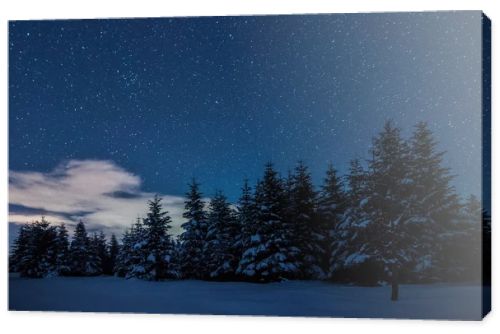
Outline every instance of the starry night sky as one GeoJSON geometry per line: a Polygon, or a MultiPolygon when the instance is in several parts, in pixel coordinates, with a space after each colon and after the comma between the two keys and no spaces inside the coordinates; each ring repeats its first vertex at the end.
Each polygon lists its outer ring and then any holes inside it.
{"type": "Polygon", "coordinates": [[[481,12],[441,12],[429,13],[374,14],[101,20],[19,21],[9,23],[9,169],[18,173],[36,172],[54,176],[57,166],[69,161],[109,161],[141,179],[140,191],[180,196],[186,191],[186,183],[194,176],[200,181],[206,197],[221,188],[233,202],[239,195],[243,177],[253,182],[262,175],[264,163],[271,161],[284,173],[302,159],[311,169],[315,182],[319,184],[329,161],[344,173],[351,158],[367,158],[371,139],[381,128],[386,119],[393,119],[407,137],[418,120],[428,121],[439,142],[439,148],[448,152],[444,160],[457,176],[454,183],[461,195],[480,194],[481,100],[481,12]]]}

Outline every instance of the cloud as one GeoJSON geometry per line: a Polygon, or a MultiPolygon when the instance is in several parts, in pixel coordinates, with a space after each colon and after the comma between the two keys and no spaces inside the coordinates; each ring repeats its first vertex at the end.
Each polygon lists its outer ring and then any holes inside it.
{"type": "MultiPolygon", "coordinates": [[[[147,201],[152,198],[155,194],[141,191],[141,178],[129,172],[110,161],[96,160],[70,160],[60,165],[52,171],[48,173],[25,171],[10,171],[9,178],[9,223],[24,223],[39,219],[42,214],[46,216],[47,220],[54,222],[64,222],[71,227],[81,219],[85,222],[90,231],[101,228],[106,232],[120,234],[133,223],[138,216],[144,217],[147,210],[147,201]]],[[[168,210],[173,220],[172,234],[180,234],[180,225],[183,221],[182,214],[184,203],[184,197],[160,194],[163,198],[164,208],[168,210]]]]}

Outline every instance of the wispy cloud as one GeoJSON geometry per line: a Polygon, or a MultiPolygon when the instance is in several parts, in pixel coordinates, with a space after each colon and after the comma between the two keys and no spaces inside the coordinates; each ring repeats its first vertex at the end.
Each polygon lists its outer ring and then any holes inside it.
{"type": "MultiPolygon", "coordinates": [[[[41,214],[45,215],[48,220],[55,222],[64,222],[71,226],[75,224],[81,219],[87,224],[90,230],[101,228],[107,231],[119,234],[133,223],[138,216],[143,217],[147,210],[147,200],[152,198],[155,194],[142,191],[140,177],[129,172],[110,161],[96,160],[71,160],[60,165],[52,171],[48,173],[25,171],[10,171],[9,178],[9,223],[25,223],[40,218],[41,214]]],[[[182,221],[183,197],[161,194],[164,205],[171,215],[173,222],[173,233],[178,235],[182,221]]]]}

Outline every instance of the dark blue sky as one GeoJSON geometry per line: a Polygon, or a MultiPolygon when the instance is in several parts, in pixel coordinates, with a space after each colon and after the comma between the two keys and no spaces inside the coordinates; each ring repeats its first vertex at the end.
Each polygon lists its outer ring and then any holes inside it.
{"type": "Polygon", "coordinates": [[[9,169],[19,173],[33,171],[55,175],[54,168],[70,160],[106,160],[139,177],[142,191],[174,195],[182,195],[191,177],[196,175],[208,197],[216,189],[223,189],[233,201],[239,196],[242,178],[248,177],[252,182],[261,176],[265,162],[272,160],[283,174],[301,159],[311,168],[315,182],[319,183],[330,160],[343,173],[351,158],[367,158],[371,138],[379,131],[386,119],[393,119],[407,136],[417,121],[428,121],[442,148],[447,151],[446,162],[457,176],[454,182],[461,194],[480,193],[481,12],[374,14],[103,20],[20,21],[9,23],[9,169]]]}

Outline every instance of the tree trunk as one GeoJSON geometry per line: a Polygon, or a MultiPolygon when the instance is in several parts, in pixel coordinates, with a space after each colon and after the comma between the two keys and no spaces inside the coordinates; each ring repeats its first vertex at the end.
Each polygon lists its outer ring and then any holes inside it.
{"type": "Polygon", "coordinates": [[[399,298],[399,277],[398,268],[395,266],[394,265],[391,275],[391,301],[397,301],[399,298]]]}

